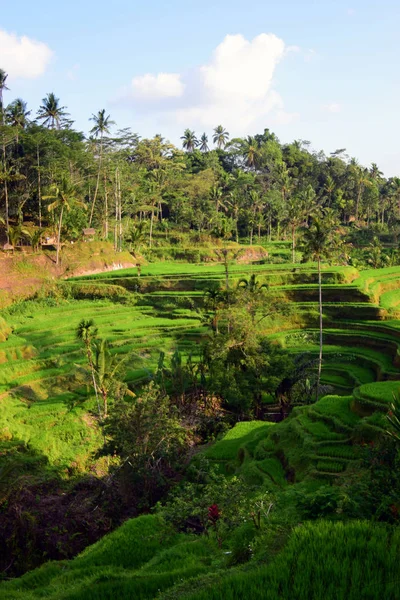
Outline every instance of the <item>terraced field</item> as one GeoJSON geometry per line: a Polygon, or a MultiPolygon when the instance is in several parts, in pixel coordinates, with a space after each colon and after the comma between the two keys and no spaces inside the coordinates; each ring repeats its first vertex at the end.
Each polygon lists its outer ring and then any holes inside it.
{"type": "MultiPolygon", "coordinates": [[[[140,278],[135,268],[76,278],[67,282],[69,298],[51,303],[28,301],[10,310],[1,325],[3,334],[0,344],[0,390],[3,407],[0,419],[3,443],[22,443],[45,457],[53,464],[65,468],[73,461],[83,469],[87,457],[99,441],[95,427],[87,427],[88,391],[77,376],[77,366],[85,362],[82,350],[73,332],[82,318],[93,318],[102,336],[112,342],[114,352],[128,357],[125,380],[132,382],[149,377],[161,350],[168,355],[178,348],[183,354],[196,351],[197,341],[207,332],[195,307],[202,305],[205,289],[217,286],[223,287],[225,280],[224,265],[216,263],[191,264],[162,262],[143,266],[140,278]],[[71,435],[76,444],[70,445],[71,435]]],[[[400,267],[359,272],[351,267],[327,267],[323,272],[324,323],[324,357],[323,380],[337,395],[349,396],[360,385],[400,378],[400,321],[396,320],[397,294],[400,287],[400,267]]],[[[317,275],[314,265],[240,264],[230,265],[230,285],[235,286],[239,280],[254,274],[260,284],[268,284],[270,290],[294,305],[293,315],[277,326],[266,320],[266,333],[293,353],[304,352],[316,353],[317,275]]]]}
{"type": "MultiPolygon", "coordinates": [[[[253,597],[279,599],[320,597],[333,598],[361,598],[365,586],[375,591],[364,597],[396,599],[399,533],[371,523],[308,523],[282,534],[281,517],[296,525],[299,518],[293,503],[330,483],[339,483],[360,470],[362,446],[379,438],[385,430],[388,405],[400,388],[400,321],[397,314],[400,267],[358,273],[354,268],[325,268],[323,275],[324,322],[324,350],[323,381],[332,391],[313,404],[296,407],[285,421],[275,424],[263,421],[240,422],[221,439],[192,458],[194,467],[204,457],[229,480],[238,474],[250,490],[261,490],[277,499],[278,507],[272,511],[267,528],[251,538],[253,560],[241,568],[228,562],[235,547],[235,536],[221,545],[213,538],[170,532],[156,514],[133,519],[73,560],[48,564],[18,580],[0,585],[0,598],[29,600],[43,597],[73,600],[111,598],[138,598],[245,599],[251,588],[253,597]],[[330,561],[329,571],[318,574],[308,557],[319,555],[330,561]]],[[[2,407],[0,421],[2,458],[13,457],[12,474],[44,466],[66,476],[85,471],[93,451],[101,444],[100,435],[88,412],[93,407],[87,387],[77,375],[85,357],[73,331],[81,319],[94,318],[101,336],[111,340],[114,352],[127,357],[126,381],[133,382],[149,378],[161,350],[168,356],[177,348],[184,354],[196,351],[199,339],[208,332],[198,313],[206,288],[225,285],[224,266],[215,264],[158,263],[144,267],[139,278],[135,269],[77,278],[66,283],[67,299],[24,303],[9,311],[0,322],[0,388],[2,407]],[[15,462],[15,452],[24,453],[23,460],[15,462]]],[[[317,280],[314,265],[235,264],[230,267],[230,286],[253,274],[294,307],[293,313],[277,324],[265,319],[265,334],[294,353],[317,353],[317,280]]]]}

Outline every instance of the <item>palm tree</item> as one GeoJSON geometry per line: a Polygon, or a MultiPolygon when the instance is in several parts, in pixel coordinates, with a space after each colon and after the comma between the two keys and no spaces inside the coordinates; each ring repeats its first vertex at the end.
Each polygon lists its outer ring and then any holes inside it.
{"type": "Polygon", "coordinates": [[[313,259],[317,261],[318,269],[318,285],[319,307],[319,347],[318,370],[316,389],[316,401],[318,398],[320,383],[322,366],[323,348],[323,317],[322,294],[321,262],[323,258],[329,258],[336,243],[335,235],[336,223],[332,218],[324,218],[314,218],[312,224],[304,233],[302,243],[302,249],[304,253],[305,260],[313,259]]]}
{"type": "Polygon", "coordinates": [[[53,92],[47,94],[45,98],[42,99],[42,104],[37,113],[37,118],[43,122],[43,125],[51,129],[59,129],[66,123],[66,119],[69,114],[65,110],[66,107],[61,107],[59,104],[59,98],[57,98],[53,92]]]}
{"type": "Polygon", "coordinates": [[[9,226],[8,235],[8,240],[11,245],[15,248],[24,237],[29,237],[29,232],[25,227],[24,229],[21,225],[18,225],[14,226],[9,226]]]}
{"type": "Polygon", "coordinates": [[[92,380],[97,402],[99,418],[101,419],[101,412],[98,389],[96,378],[95,364],[94,361],[92,345],[97,336],[98,330],[94,323],[93,319],[88,320],[82,319],[75,331],[76,338],[84,343],[86,355],[91,373],[92,380]]]}
{"type": "Polygon", "coordinates": [[[99,166],[98,171],[95,191],[92,203],[90,216],[89,221],[89,226],[91,226],[95,204],[98,192],[101,171],[103,154],[103,142],[104,134],[109,134],[111,126],[115,124],[115,122],[111,120],[110,115],[106,116],[105,113],[105,109],[101,109],[96,115],[92,114],[94,115],[89,119],[95,123],[93,127],[90,131],[96,138],[100,136],[99,166]]]}
{"type": "Polygon", "coordinates": [[[196,137],[195,132],[187,128],[184,133],[184,135],[180,138],[183,140],[182,144],[183,148],[187,150],[187,152],[193,152],[195,148],[198,144],[198,141],[196,137]]]}
{"type": "Polygon", "coordinates": [[[31,112],[27,110],[27,103],[18,97],[17,99],[7,106],[6,113],[6,119],[9,125],[16,128],[16,138],[17,146],[19,141],[19,137],[18,130],[25,128],[28,123],[28,118],[31,112]]]}
{"type": "Polygon", "coordinates": [[[226,131],[222,125],[218,125],[214,130],[213,140],[214,144],[217,144],[218,149],[221,149],[225,147],[228,141],[229,137],[229,133],[226,131]]]}
{"type": "Polygon", "coordinates": [[[6,82],[8,75],[3,69],[0,69],[0,108],[1,124],[5,125],[5,115],[3,105],[3,93],[5,90],[9,90],[9,89],[6,84],[6,82]]]}
{"type": "Polygon", "coordinates": [[[378,180],[379,181],[383,175],[383,172],[381,171],[376,163],[372,163],[370,168],[369,171],[370,174],[372,179],[374,180],[378,180]]]}
{"type": "MultiPolygon", "coordinates": [[[[26,178],[25,176],[20,174],[21,173],[16,172],[16,167],[13,165],[7,166],[5,159],[2,167],[0,167],[0,182],[3,183],[4,188],[5,204],[5,218],[7,238],[8,238],[9,226],[9,198],[8,183],[19,181],[26,178]]],[[[4,145],[3,147],[3,154],[4,152],[4,145]]]]}
{"type": "Polygon", "coordinates": [[[130,252],[134,255],[140,251],[140,247],[144,243],[146,235],[146,231],[145,230],[147,225],[144,220],[133,224],[128,232],[125,237],[125,240],[129,243],[130,247],[130,252]]]}
{"type": "Polygon", "coordinates": [[[205,134],[207,133],[203,133],[201,137],[198,146],[199,144],[199,150],[204,153],[209,151],[208,142],[208,136],[205,134]]]}
{"type": "Polygon", "coordinates": [[[335,183],[333,179],[330,175],[328,175],[325,182],[324,189],[327,193],[329,198],[329,205],[333,204],[332,203],[332,195],[335,189],[335,183]]]}
{"type": "Polygon", "coordinates": [[[278,184],[281,191],[282,201],[285,205],[287,195],[290,191],[291,187],[291,183],[288,169],[286,164],[283,160],[282,162],[277,163],[275,170],[275,178],[278,184]]]}
{"type": "Polygon", "coordinates": [[[257,169],[259,159],[261,154],[259,145],[256,139],[252,136],[248,136],[241,145],[241,153],[243,157],[245,166],[251,169],[257,169]]]}
{"type": "Polygon", "coordinates": [[[102,418],[106,419],[108,415],[108,403],[111,392],[118,396],[127,392],[126,387],[120,380],[118,376],[128,356],[126,355],[122,360],[118,354],[112,354],[108,340],[99,338],[94,341],[94,365],[95,377],[98,391],[102,399],[102,418]]]}
{"type": "Polygon", "coordinates": [[[268,290],[268,284],[262,284],[257,280],[257,276],[255,274],[251,274],[249,279],[244,278],[239,280],[237,287],[246,290],[252,294],[256,294],[262,290],[268,290]]]}
{"type": "Polygon", "coordinates": [[[297,229],[304,223],[305,219],[313,213],[316,209],[315,199],[316,195],[314,190],[310,184],[306,189],[301,191],[296,195],[293,196],[287,201],[286,210],[287,215],[286,220],[290,227],[292,240],[292,263],[295,263],[296,235],[297,229]]]}
{"type": "Polygon", "coordinates": [[[64,212],[65,210],[70,211],[73,206],[77,206],[86,209],[86,205],[82,202],[77,200],[77,187],[66,177],[62,177],[60,184],[53,184],[51,187],[53,194],[49,196],[45,196],[44,199],[54,199],[54,202],[48,206],[48,211],[51,212],[60,209],[58,229],[57,242],[56,265],[59,265],[59,259],[61,236],[61,232],[64,212]]]}
{"type": "Polygon", "coordinates": [[[227,297],[226,293],[218,288],[209,288],[205,290],[204,299],[204,306],[206,310],[213,313],[211,320],[211,327],[216,336],[219,332],[218,326],[219,320],[219,310],[223,308],[226,303],[227,297]]]}
{"type": "Polygon", "coordinates": [[[221,249],[214,249],[216,256],[223,262],[225,273],[225,286],[227,293],[229,290],[229,270],[230,264],[238,258],[243,251],[243,248],[238,250],[234,248],[225,247],[221,249]]]}

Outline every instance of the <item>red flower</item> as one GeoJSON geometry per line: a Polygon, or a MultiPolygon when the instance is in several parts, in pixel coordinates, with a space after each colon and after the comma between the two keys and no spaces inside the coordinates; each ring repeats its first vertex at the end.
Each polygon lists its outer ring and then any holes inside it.
{"type": "Polygon", "coordinates": [[[212,525],[215,526],[220,517],[220,514],[219,509],[217,504],[212,504],[208,509],[208,518],[212,525]]]}

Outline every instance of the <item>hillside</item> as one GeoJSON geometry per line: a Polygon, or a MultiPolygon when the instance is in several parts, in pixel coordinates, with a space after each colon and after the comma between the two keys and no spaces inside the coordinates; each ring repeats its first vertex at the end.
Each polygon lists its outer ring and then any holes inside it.
{"type": "MultiPolygon", "coordinates": [[[[384,438],[387,425],[385,414],[400,386],[398,347],[400,337],[396,295],[400,280],[398,267],[357,272],[353,267],[325,267],[322,273],[324,317],[324,355],[322,382],[329,386],[329,393],[310,404],[294,407],[284,422],[248,421],[239,423],[218,441],[195,453],[182,481],[167,504],[153,515],[133,518],[71,561],[52,562],[0,587],[0,598],[142,598],[247,598],[251,588],[251,598],[320,598],[322,588],[327,598],[397,598],[399,535],[396,527],[369,521],[373,504],[363,504],[357,496],[369,480],[368,452],[384,438]],[[185,514],[203,515],[203,524],[197,534],[185,532],[185,514]],[[218,525],[212,525],[207,514],[211,504],[219,506],[218,525]],[[317,576],[309,556],[327,556],[317,576]],[[208,474],[202,483],[195,478],[205,470],[208,474]]],[[[43,296],[16,304],[3,313],[0,357],[3,509],[11,499],[7,492],[12,481],[21,481],[44,495],[46,482],[58,481],[59,492],[53,491],[54,517],[60,516],[59,496],[89,472],[102,479],[108,468],[102,457],[94,457],[103,444],[92,395],[77,375],[77,367],[86,361],[74,331],[81,319],[90,316],[111,344],[114,356],[129,357],[124,370],[126,384],[133,389],[146,382],[156,368],[161,350],[169,358],[178,350],[183,357],[196,356],[199,342],[210,331],[199,310],[205,303],[205,290],[225,283],[224,265],[216,263],[159,262],[142,266],[139,278],[137,267],[83,276],[60,282],[43,296]]],[[[260,285],[268,285],[268,294],[293,307],[293,311],[263,319],[262,332],[291,355],[317,354],[317,275],[314,264],[235,263],[230,266],[229,281],[232,288],[254,275],[260,285]]],[[[77,531],[68,519],[62,539],[66,549],[75,554],[83,547],[72,541],[77,531]]],[[[29,511],[39,528],[45,513],[45,494],[36,507],[30,502],[29,511]]],[[[266,394],[263,415],[267,419],[278,411],[274,399],[266,394]]],[[[101,515],[115,526],[130,514],[124,508],[119,516],[101,515]]],[[[96,506],[85,491],[82,499],[92,511],[96,506]]],[[[20,555],[21,569],[27,558],[20,555]]],[[[34,540],[34,527],[28,538],[34,540]]],[[[98,537],[108,531],[100,528],[98,537]]]]}

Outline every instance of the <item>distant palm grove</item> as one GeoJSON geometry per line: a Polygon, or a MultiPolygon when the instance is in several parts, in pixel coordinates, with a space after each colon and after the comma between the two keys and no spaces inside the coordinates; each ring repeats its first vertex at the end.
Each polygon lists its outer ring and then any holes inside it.
{"type": "Polygon", "coordinates": [[[89,137],[75,130],[67,109],[53,93],[47,93],[37,110],[30,109],[22,98],[8,101],[11,93],[7,85],[7,74],[0,69],[0,213],[3,244],[15,247],[21,243],[38,245],[43,235],[58,238],[58,250],[64,242],[77,239],[85,227],[93,227],[100,238],[113,240],[117,250],[126,242],[145,239],[149,248],[154,244],[154,231],[163,232],[167,240],[170,232],[187,230],[227,240],[247,239],[251,245],[261,238],[291,239],[294,261],[297,231],[308,219],[324,213],[343,225],[354,222],[356,227],[368,226],[371,233],[388,234],[394,231],[400,212],[400,177],[385,178],[377,165],[362,166],[342,148],[334,150],[329,156],[311,149],[310,142],[301,139],[284,145],[269,129],[252,136],[233,139],[222,125],[216,125],[212,135],[187,129],[183,133],[181,150],[159,135],[145,140],[128,128],[118,129],[104,108],[87,117],[91,124],[89,137]]]}

